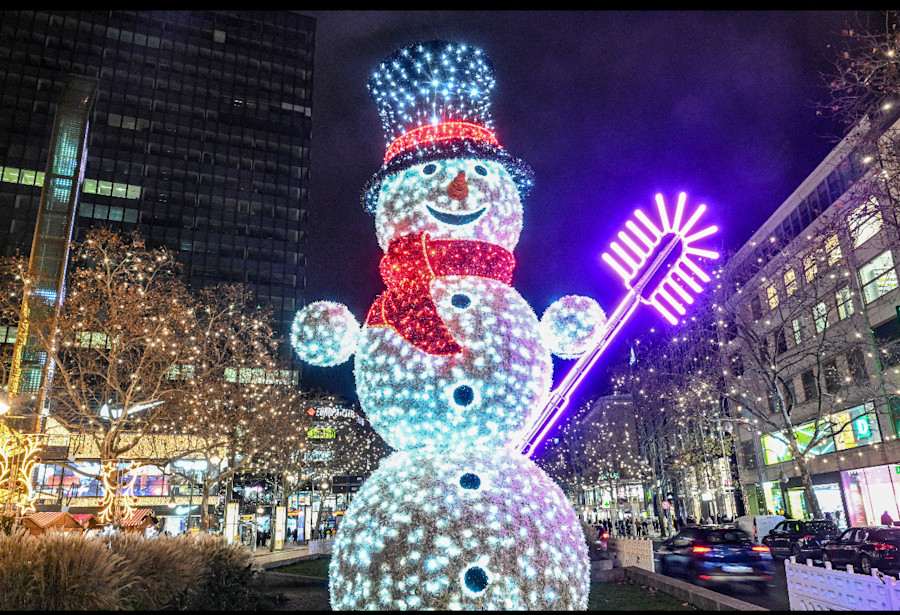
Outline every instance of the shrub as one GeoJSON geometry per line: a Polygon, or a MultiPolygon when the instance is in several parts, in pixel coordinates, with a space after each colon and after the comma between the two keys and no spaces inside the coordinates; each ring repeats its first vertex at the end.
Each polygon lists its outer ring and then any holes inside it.
{"type": "Polygon", "coordinates": [[[128,607],[137,610],[162,610],[184,601],[185,595],[196,588],[207,564],[202,559],[202,553],[193,545],[194,540],[188,536],[171,537],[161,536],[154,539],[148,539],[138,534],[119,532],[110,537],[107,542],[111,551],[123,557],[136,573],[137,582],[130,587],[124,598],[128,607]]]}
{"type": "Polygon", "coordinates": [[[227,544],[221,537],[202,534],[193,538],[194,546],[200,554],[205,566],[195,591],[186,595],[186,600],[177,606],[190,610],[235,610],[254,609],[261,597],[262,580],[258,568],[253,565],[248,552],[238,543],[227,544]]]}
{"type": "Polygon", "coordinates": [[[33,569],[38,595],[38,610],[78,610],[83,611],[120,609],[129,587],[137,581],[135,572],[122,556],[111,553],[104,542],[86,539],[79,533],[50,532],[43,535],[37,540],[39,557],[33,569]]]}
{"type": "Polygon", "coordinates": [[[21,529],[10,534],[0,532],[0,610],[34,610],[38,608],[38,588],[37,581],[34,571],[40,557],[38,541],[31,537],[26,530],[21,529]]]}
{"type": "Polygon", "coordinates": [[[51,532],[32,537],[24,528],[9,534],[0,533],[0,610],[83,610],[253,610],[259,606],[262,598],[262,578],[246,550],[239,544],[228,545],[220,538],[210,535],[147,538],[137,534],[116,533],[97,539],[86,538],[79,533],[51,532]]]}

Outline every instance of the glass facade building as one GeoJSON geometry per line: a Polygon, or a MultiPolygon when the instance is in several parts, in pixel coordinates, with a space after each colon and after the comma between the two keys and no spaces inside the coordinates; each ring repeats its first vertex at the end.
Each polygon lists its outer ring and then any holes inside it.
{"type": "Polygon", "coordinates": [[[273,306],[280,334],[287,338],[294,311],[303,305],[315,19],[290,11],[76,11],[0,10],[0,253],[28,252],[32,242],[57,101],[71,73],[100,79],[90,120],[84,185],[73,238],[80,239],[92,225],[138,232],[154,247],[164,245],[177,252],[189,282],[196,287],[243,282],[254,288],[259,304],[273,306]]]}

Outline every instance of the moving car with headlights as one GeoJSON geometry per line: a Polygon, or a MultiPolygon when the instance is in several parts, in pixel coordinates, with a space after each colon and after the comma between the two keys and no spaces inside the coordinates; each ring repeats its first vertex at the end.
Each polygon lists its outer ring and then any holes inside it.
{"type": "Polygon", "coordinates": [[[836,539],[840,534],[840,530],[834,522],[825,519],[794,520],[788,519],[781,522],[762,539],[762,544],[769,547],[773,556],[779,556],[783,557],[796,556],[798,561],[804,561],[808,558],[819,559],[822,553],[822,545],[827,541],[836,539]]]}
{"type": "Polygon", "coordinates": [[[768,547],[753,544],[750,534],[733,527],[709,526],[688,526],[683,528],[673,537],[663,543],[658,551],[659,564],[658,572],[665,575],[685,577],[699,584],[728,583],[752,583],[764,590],[774,573],[773,561],[768,547]]]}
{"type": "Polygon", "coordinates": [[[833,566],[853,565],[855,571],[864,574],[871,574],[872,568],[887,571],[900,571],[900,528],[887,526],[871,526],[869,527],[852,527],[846,530],[837,539],[825,543],[823,551],[823,561],[831,561],[833,566]]]}

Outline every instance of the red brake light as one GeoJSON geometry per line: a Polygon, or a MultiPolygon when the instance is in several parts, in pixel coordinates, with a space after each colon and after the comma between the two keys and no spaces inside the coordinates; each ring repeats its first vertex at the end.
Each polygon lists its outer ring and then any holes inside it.
{"type": "Polygon", "coordinates": [[[754,546],[753,545],[752,550],[758,552],[770,552],[770,548],[767,546],[754,546]]]}
{"type": "Polygon", "coordinates": [[[607,532],[603,532],[602,537],[603,538],[607,538],[609,537],[609,533],[607,532]]]}
{"type": "Polygon", "coordinates": [[[893,545],[881,543],[875,543],[874,542],[873,547],[876,551],[890,550],[894,550],[897,548],[893,545]]]}
{"type": "Polygon", "coordinates": [[[692,550],[695,553],[706,553],[711,551],[712,550],[710,547],[702,546],[694,546],[692,550]]]}

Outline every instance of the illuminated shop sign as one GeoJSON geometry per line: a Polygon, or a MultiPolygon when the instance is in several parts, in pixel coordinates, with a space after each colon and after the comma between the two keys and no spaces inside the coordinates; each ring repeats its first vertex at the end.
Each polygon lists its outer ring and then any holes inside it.
{"type": "Polygon", "coordinates": [[[364,422],[363,418],[357,412],[350,408],[330,406],[324,406],[322,407],[310,407],[306,409],[306,413],[310,416],[316,419],[322,419],[343,418],[355,420],[362,425],[364,422]]]}
{"type": "MultiPolygon", "coordinates": [[[[855,448],[859,446],[881,442],[880,430],[874,415],[874,408],[871,401],[861,405],[830,415],[819,421],[817,431],[815,421],[811,421],[794,428],[794,433],[799,449],[813,455],[818,455],[855,448]],[[816,445],[811,448],[810,444],[815,441],[816,445]]],[[[780,433],[762,435],[761,440],[766,466],[794,459],[787,443],[780,433]]]]}
{"type": "Polygon", "coordinates": [[[332,428],[322,427],[313,427],[307,431],[307,438],[316,439],[334,439],[336,435],[336,429],[332,428]]]}

